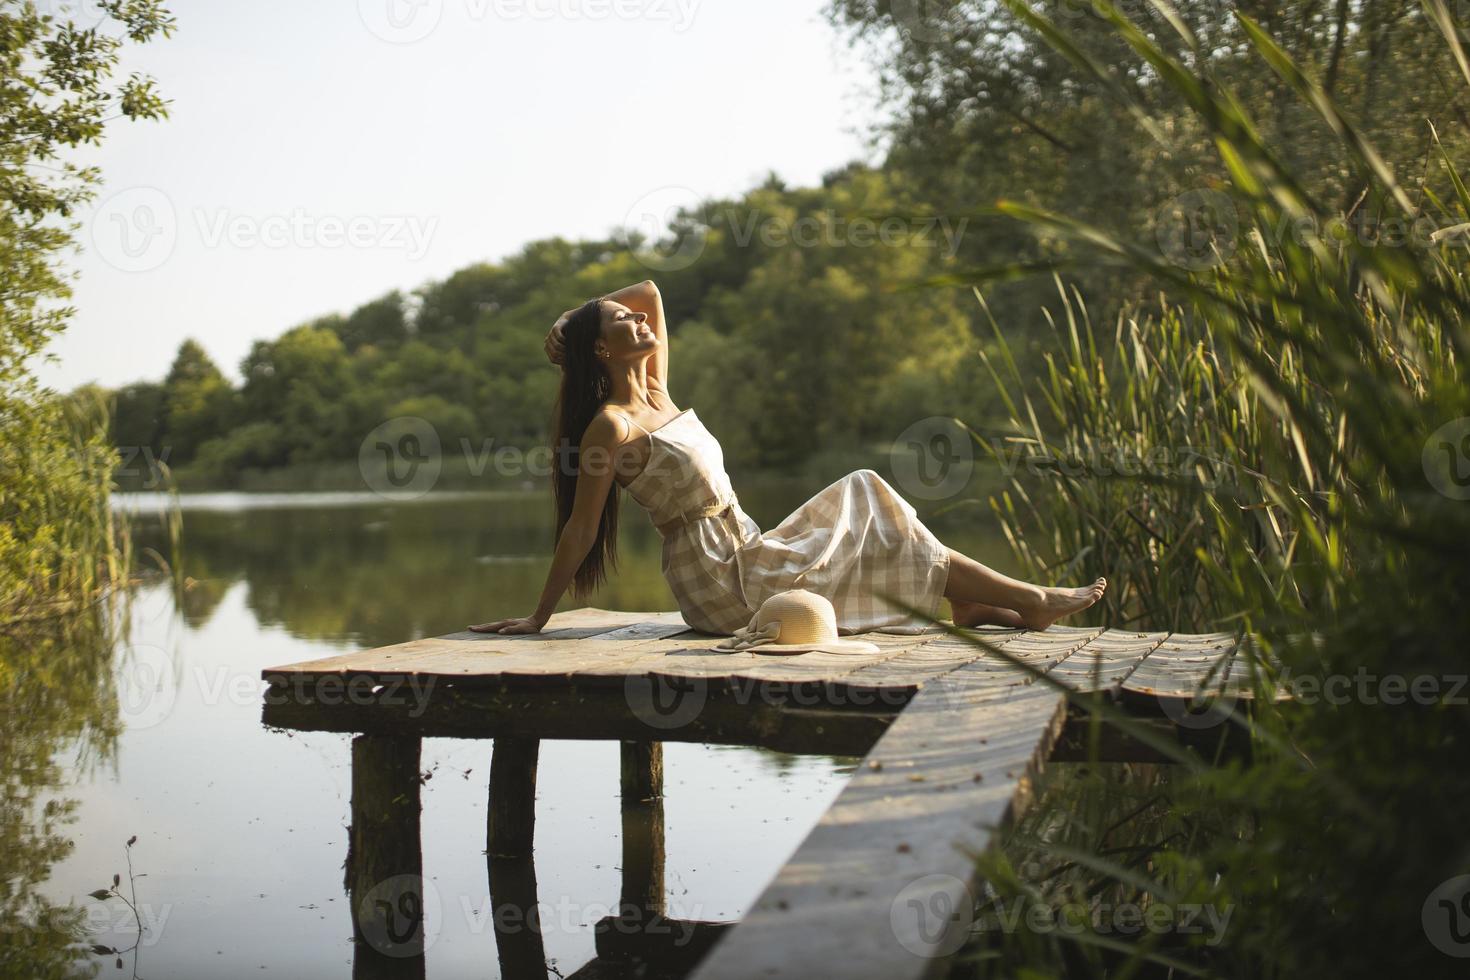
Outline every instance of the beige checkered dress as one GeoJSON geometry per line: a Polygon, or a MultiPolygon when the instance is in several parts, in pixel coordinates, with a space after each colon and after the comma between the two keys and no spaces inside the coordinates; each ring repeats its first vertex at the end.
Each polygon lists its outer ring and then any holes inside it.
{"type": "Polygon", "coordinates": [[[949,567],[948,549],[920,522],[914,509],[875,470],[860,469],[836,481],[796,509],[773,530],[763,531],[740,507],[723,464],[723,449],[690,408],[649,434],[650,453],[646,467],[625,489],[648,513],[663,537],[662,570],[687,624],[700,631],[727,635],[749,624],[756,610],[771,594],[802,587],[827,597],[833,604],[840,635],[876,630],[907,633],[924,631],[924,622],[875,595],[884,590],[938,618],[949,567]]]}

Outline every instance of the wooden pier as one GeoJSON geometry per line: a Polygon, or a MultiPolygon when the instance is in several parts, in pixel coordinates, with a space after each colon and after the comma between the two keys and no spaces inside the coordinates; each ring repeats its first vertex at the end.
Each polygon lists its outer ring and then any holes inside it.
{"type": "Polygon", "coordinates": [[[422,870],[418,831],[420,738],[443,736],[493,739],[486,858],[502,974],[508,978],[547,977],[539,928],[501,928],[499,911],[537,908],[532,852],[537,751],[541,739],[608,739],[622,742],[623,850],[622,914],[598,924],[598,957],[575,977],[686,975],[702,980],[825,976],[894,980],[933,976],[969,919],[933,911],[963,906],[977,886],[974,857],[1028,804],[1034,776],[1047,759],[1166,760],[1183,750],[1208,759],[1249,749],[1232,717],[1248,708],[1252,693],[1244,647],[1232,634],[1181,635],[1055,626],[1043,632],[984,627],[910,634],[864,633],[881,651],[863,655],[724,653],[710,649],[725,638],[691,631],[676,612],[642,613],[585,608],[556,614],[539,634],[504,636],[464,632],[265,670],[264,724],[285,729],[353,732],[352,818],[346,884],[354,905],[355,977],[424,976],[422,870]],[[859,755],[864,761],[827,812],[738,925],[664,920],[661,743],[670,741],[764,746],[794,753],[859,755]],[[1125,718],[1091,743],[1084,696],[1125,718]],[[969,638],[978,637],[1001,652],[988,652],[969,638]]]}

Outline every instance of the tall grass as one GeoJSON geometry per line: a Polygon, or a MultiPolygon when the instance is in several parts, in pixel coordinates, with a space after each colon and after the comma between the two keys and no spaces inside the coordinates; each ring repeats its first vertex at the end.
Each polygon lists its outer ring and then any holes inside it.
{"type": "MultiPolygon", "coordinates": [[[[1156,308],[1130,310],[1100,338],[1075,295],[1063,292],[1055,349],[1044,378],[1027,384],[1003,343],[991,366],[1011,405],[1010,432],[976,438],[1001,461],[1017,447],[1041,461],[994,502],[1020,558],[1036,572],[1071,581],[1105,573],[1116,585],[1099,618],[1135,627],[1250,629],[1277,661],[1250,663],[1261,696],[1286,684],[1296,701],[1276,707],[1260,696],[1248,722],[1255,742],[1253,765],[1184,770],[1166,795],[1172,819],[1218,830],[1163,843],[1141,867],[1126,867],[1067,831],[1084,813],[1038,828],[1035,844],[1067,855],[1101,883],[1133,895],[1199,895],[1231,913],[1230,928],[1217,948],[1180,936],[1163,965],[1156,937],[1125,944],[1124,962],[1076,954],[1116,940],[1093,932],[1041,942],[1004,941],[965,959],[972,973],[1037,975],[1440,976],[1459,964],[1432,940],[1435,888],[1470,869],[1463,816],[1470,811],[1463,747],[1470,743],[1470,714],[1463,702],[1470,644],[1470,501],[1461,499],[1470,469],[1470,290],[1464,232],[1470,225],[1470,191],[1431,125],[1423,171],[1403,182],[1312,79],[1251,18],[1236,15],[1261,64],[1321,120],[1362,188],[1354,223],[1311,195],[1226,88],[1197,69],[1206,58],[1176,59],[1103,0],[1094,5],[1138,58],[1125,68],[1174,89],[1214,140],[1225,182],[1208,189],[1228,204],[1241,233],[1216,236],[1213,268],[1187,269],[1156,247],[1128,243],[1072,217],[1007,202],[1002,211],[1080,246],[1091,260],[1123,264],[1151,275],[1163,292],[1156,308]],[[1114,446],[1151,465],[1122,475],[1101,472],[1114,446]],[[1325,695],[1330,679],[1343,681],[1341,698],[1325,695]],[[1414,225],[1435,233],[1400,241],[1414,225]]],[[[1005,0],[1018,17],[1104,83],[1112,69],[1091,62],[1061,29],[1016,0],[1005,0]]],[[[1424,14],[1439,27],[1470,94],[1470,64],[1442,0],[1427,0],[1424,14]]],[[[1036,893],[1036,883],[993,857],[984,867],[998,896],[1036,893]]],[[[1170,19],[1189,53],[1197,42],[1176,18],[1170,19]]]]}
{"type": "Polygon", "coordinates": [[[109,590],[125,582],[132,559],[126,524],[110,508],[111,479],[117,456],[109,437],[109,409],[104,401],[84,394],[64,399],[26,382],[7,386],[0,400],[0,630],[19,628],[31,622],[84,610],[109,590]]]}

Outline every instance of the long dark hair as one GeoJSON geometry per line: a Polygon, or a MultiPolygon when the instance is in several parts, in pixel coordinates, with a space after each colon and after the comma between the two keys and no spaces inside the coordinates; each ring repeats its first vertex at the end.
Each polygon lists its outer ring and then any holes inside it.
{"type": "MultiPolygon", "coordinates": [[[[595,342],[601,334],[601,310],[603,296],[587,302],[569,317],[563,328],[562,380],[552,420],[553,488],[556,512],[554,543],[559,541],[573,510],[580,462],[579,448],[586,430],[610,395],[610,379],[595,350],[595,342]]],[[[616,548],[621,486],[614,480],[605,502],[595,541],[573,578],[572,592],[575,597],[585,596],[606,580],[605,565],[617,566],[616,548]]]]}

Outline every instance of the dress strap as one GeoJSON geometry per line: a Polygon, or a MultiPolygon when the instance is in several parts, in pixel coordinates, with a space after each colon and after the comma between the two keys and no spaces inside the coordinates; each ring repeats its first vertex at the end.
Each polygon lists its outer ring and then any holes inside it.
{"type": "Polygon", "coordinates": [[[648,429],[635,421],[624,413],[620,412],[616,413],[620,415],[631,425],[636,426],[644,431],[645,433],[652,434],[648,429]]]}

